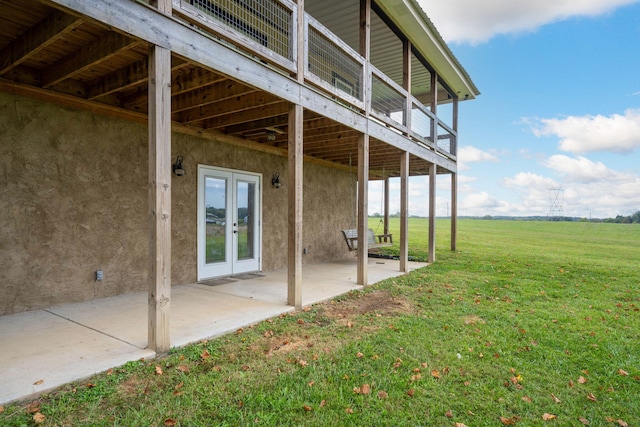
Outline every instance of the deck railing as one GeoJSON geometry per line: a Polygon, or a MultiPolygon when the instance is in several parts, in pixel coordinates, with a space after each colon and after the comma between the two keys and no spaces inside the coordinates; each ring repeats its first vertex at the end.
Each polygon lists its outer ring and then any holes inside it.
{"type": "Polygon", "coordinates": [[[371,67],[372,72],[371,97],[371,102],[370,113],[388,125],[396,128],[401,131],[406,132],[406,127],[407,117],[405,111],[406,109],[407,91],[393,81],[372,65],[371,67]]]}
{"type": "Polygon", "coordinates": [[[307,14],[305,20],[305,79],[313,84],[322,88],[344,101],[361,109],[364,108],[363,84],[364,78],[364,58],[331,32],[319,22],[307,14]]]}
{"type": "MultiPolygon", "coordinates": [[[[415,97],[411,97],[412,105],[411,114],[407,114],[407,91],[371,64],[369,76],[365,76],[365,59],[313,17],[305,13],[304,26],[304,75],[305,81],[339,101],[364,112],[368,103],[370,114],[374,119],[395,131],[403,134],[417,143],[454,160],[457,152],[457,133],[445,124],[415,97]],[[436,135],[432,135],[434,120],[436,124],[436,135]],[[367,99],[366,87],[370,87],[370,98],[367,99]]],[[[173,0],[174,14],[234,47],[290,73],[296,73],[297,18],[297,4],[289,0],[173,0]]]]}

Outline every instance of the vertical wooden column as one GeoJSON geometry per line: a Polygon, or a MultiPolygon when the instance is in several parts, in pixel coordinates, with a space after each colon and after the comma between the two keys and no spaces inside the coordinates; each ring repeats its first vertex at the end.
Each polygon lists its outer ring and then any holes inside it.
{"type": "Polygon", "coordinates": [[[412,100],[411,88],[412,82],[411,59],[411,42],[406,39],[403,43],[403,87],[407,92],[408,95],[404,107],[405,111],[404,118],[404,123],[407,129],[406,134],[409,138],[411,134],[411,123],[412,119],[411,116],[413,103],[412,100]]]}
{"type": "MultiPolygon", "coordinates": [[[[384,234],[389,234],[389,195],[390,191],[389,182],[389,178],[385,176],[384,181],[384,211],[383,216],[384,214],[383,220],[384,234]]],[[[387,242],[387,238],[385,237],[384,241],[387,242]]]]}
{"type": "MultiPolygon", "coordinates": [[[[451,173],[451,250],[454,251],[457,249],[457,171],[451,173]]],[[[457,156],[458,134],[458,115],[459,99],[456,95],[453,100],[453,113],[452,124],[455,135],[453,138],[451,150],[453,154],[457,156]]]]}
{"type": "Polygon", "coordinates": [[[457,246],[457,173],[452,173],[451,176],[451,250],[456,252],[457,246]]]}
{"type": "Polygon", "coordinates": [[[365,287],[368,283],[368,240],[367,236],[368,230],[368,195],[369,161],[369,134],[361,134],[359,138],[358,149],[358,222],[357,226],[358,234],[357,263],[357,283],[365,287]]]}
{"type": "MultiPolygon", "coordinates": [[[[291,103],[288,115],[288,259],[287,263],[288,273],[288,287],[287,298],[288,304],[298,309],[302,309],[302,266],[303,244],[303,117],[303,106],[291,103]]],[[[304,0],[298,0],[296,49],[297,55],[296,77],[299,82],[304,82],[304,0]]]]}
{"type": "Polygon", "coordinates": [[[148,346],[159,354],[170,350],[170,312],[171,290],[171,92],[171,50],[157,46],[151,46],[149,53],[149,110],[148,114],[149,150],[149,207],[150,229],[150,273],[148,303],[148,346]]]}
{"type": "MultiPolygon", "coordinates": [[[[431,263],[435,262],[435,230],[436,208],[436,165],[435,162],[430,166],[429,183],[429,225],[428,248],[428,262],[431,263]]],[[[430,108],[435,117],[431,123],[431,135],[434,148],[437,148],[438,140],[437,96],[438,94],[438,77],[436,73],[432,71],[431,76],[431,102],[430,108]]]]}
{"type": "Polygon", "coordinates": [[[402,152],[400,160],[400,179],[401,183],[400,194],[401,198],[400,217],[400,271],[404,272],[408,272],[408,186],[409,164],[409,152],[402,152]]]}
{"type": "Polygon", "coordinates": [[[430,166],[429,181],[429,224],[428,247],[428,263],[434,263],[436,258],[435,253],[435,230],[436,208],[436,164],[434,163],[430,166]]]}
{"type": "Polygon", "coordinates": [[[301,292],[302,276],[302,265],[303,243],[302,237],[303,229],[303,106],[292,104],[289,111],[288,134],[288,304],[294,306],[298,309],[302,308],[302,296],[301,292]]]}
{"type": "MultiPolygon", "coordinates": [[[[367,127],[366,133],[359,135],[358,150],[358,222],[357,227],[358,239],[357,262],[357,284],[367,287],[368,281],[368,191],[369,169],[369,136],[367,127]]],[[[371,106],[371,76],[369,63],[370,59],[371,31],[371,0],[360,0],[360,22],[359,53],[365,58],[363,74],[363,95],[365,107],[365,115],[368,119],[371,106]]]]}

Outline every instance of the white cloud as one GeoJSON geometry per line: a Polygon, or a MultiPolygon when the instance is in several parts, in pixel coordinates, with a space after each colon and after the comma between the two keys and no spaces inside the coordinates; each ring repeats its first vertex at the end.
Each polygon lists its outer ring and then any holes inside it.
{"type": "Polygon", "coordinates": [[[468,163],[481,162],[498,162],[499,160],[496,156],[486,151],[483,151],[472,146],[461,146],[458,151],[458,171],[470,170],[468,163]]]}
{"type": "Polygon", "coordinates": [[[576,16],[597,16],[611,11],[619,7],[638,2],[638,0],[488,0],[481,1],[474,0],[418,0],[421,6],[434,23],[443,37],[448,42],[459,42],[480,43],[488,40],[498,34],[506,34],[527,31],[534,31],[545,24],[562,20],[576,16]]]}
{"type": "Polygon", "coordinates": [[[582,156],[574,158],[563,155],[553,155],[545,162],[545,166],[558,172],[565,177],[565,180],[569,182],[590,183],[610,179],[616,177],[616,173],[608,168],[601,162],[594,162],[582,156]]]}
{"type": "Polygon", "coordinates": [[[561,119],[540,119],[533,125],[532,130],[535,136],[556,136],[560,139],[559,148],[563,151],[579,154],[601,151],[606,151],[620,153],[628,153],[640,147],[640,109],[627,109],[623,115],[615,114],[607,117],[602,115],[572,116],[561,119]]]}
{"type": "Polygon", "coordinates": [[[472,146],[463,146],[459,148],[458,156],[458,160],[466,163],[477,162],[481,162],[488,161],[497,162],[498,158],[494,155],[490,153],[476,148],[472,146]]]}
{"type": "Polygon", "coordinates": [[[629,215],[640,209],[640,175],[614,171],[601,162],[594,162],[582,156],[574,158],[562,155],[553,155],[544,163],[549,169],[560,174],[563,179],[558,182],[551,178],[529,172],[523,172],[504,179],[503,183],[506,187],[520,192],[520,202],[514,205],[511,215],[516,215],[520,211],[530,215],[547,215],[556,199],[555,189],[563,189],[559,193],[560,206],[564,216],[604,218],[619,215],[629,215]]]}

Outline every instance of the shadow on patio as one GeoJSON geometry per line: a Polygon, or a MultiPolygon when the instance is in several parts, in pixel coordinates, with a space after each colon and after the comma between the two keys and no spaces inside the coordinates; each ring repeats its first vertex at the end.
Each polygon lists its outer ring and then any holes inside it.
{"type": "MultiPolygon", "coordinates": [[[[0,317],[0,341],[2,345],[0,356],[0,404],[32,398],[67,383],[79,380],[134,360],[154,358],[156,353],[147,348],[147,292],[141,292],[79,303],[58,306],[42,310],[0,317]]],[[[287,270],[283,269],[259,274],[246,274],[235,277],[173,287],[171,307],[171,347],[178,347],[207,338],[215,337],[295,309],[286,304],[287,290],[287,270]]],[[[361,288],[356,283],[356,268],[355,259],[317,264],[303,265],[302,304],[306,306],[361,288]]],[[[400,275],[398,261],[369,259],[368,278],[369,284],[400,275]]],[[[409,262],[409,271],[427,264],[409,262]]]]}

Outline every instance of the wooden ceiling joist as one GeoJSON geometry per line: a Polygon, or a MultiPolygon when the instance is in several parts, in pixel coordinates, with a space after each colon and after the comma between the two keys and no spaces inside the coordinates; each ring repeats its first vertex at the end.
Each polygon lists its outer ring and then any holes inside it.
{"type": "Polygon", "coordinates": [[[81,19],[56,10],[51,13],[34,26],[30,28],[13,42],[0,51],[0,75],[4,74],[13,68],[19,65],[27,59],[37,54],[56,42],[68,32],[73,30],[83,22],[81,19]]]}
{"type": "Polygon", "coordinates": [[[107,35],[85,46],[78,51],[60,60],[43,71],[43,80],[42,84],[43,88],[48,88],[94,65],[99,62],[103,62],[108,60],[122,50],[130,48],[138,42],[132,39],[115,32],[109,32],[107,35]]]}

